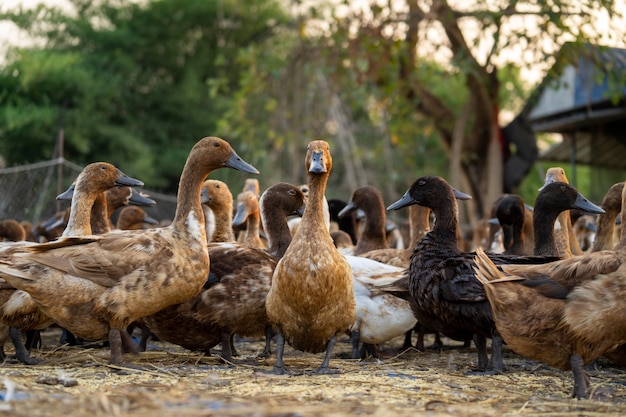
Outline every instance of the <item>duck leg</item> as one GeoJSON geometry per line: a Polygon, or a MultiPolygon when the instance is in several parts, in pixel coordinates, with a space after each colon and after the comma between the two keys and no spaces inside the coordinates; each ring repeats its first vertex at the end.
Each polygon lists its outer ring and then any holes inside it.
{"type": "Polygon", "coordinates": [[[111,328],[108,335],[109,342],[111,354],[109,360],[109,364],[116,365],[122,365],[123,350],[123,346],[121,333],[119,329],[111,328]]]}
{"type": "Polygon", "coordinates": [[[126,330],[120,330],[120,334],[123,351],[125,353],[138,353],[146,350],[144,349],[142,350],[141,346],[134,341],[130,335],[126,330]]]}
{"type": "Polygon", "coordinates": [[[222,352],[220,356],[222,360],[229,363],[233,361],[232,344],[232,336],[229,332],[221,331],[220,333],[222,352]]]}
{"type": "Polygon", "coordinates": [[[336,344],[336,336],[333,336],[329,341],[327,345],[326,350],[325,356],[323,361],[319,368],[312,373],[319,374],[335,374],[339,372],[334,369],[329,369],[329,363],[332,352],[336,344]]]}
{"type": "Polygon", "coordinates": [[[20,328],[11,326],[9,330],[9,335],[15,348],[15,355],[18,360],[22,363],[29,365],[35,365],[43,361],[42,360],[30,357],[30,355],[24,344],[20,328]]]}
{"type": "Polygon", "coordinates": [[[589,379],[585,372],[584,368],[584,364],[583,360],[581,356],[577,354],[573,354],[570,358],[570,364],[572,369],[574,381],[574,392],[573,397],[578,399],[587,398],[589,394],[589,379]]]}
{"type": "Polygon", "coordinates": [[[360,339],[360,331],[356,330],[351,332],[351,344],[352,348],[351,359],[359,359],[360,357],[359,347],[360,339]]]}
{"type": "Polygon", "coordinates": [[[35,348],[41,349],[42,347],[42,343],[41,334],[40,330],[30,330],[26,332],[26,339],[25,346],[30,352],[33,348],[37,347],[35,348]]]}
{"type": "Polygon", "coordinates": [[[473,338],[475,345],[477,349],[478,358],[478,362],[477,371],[483,371],[488,370],[489,362],[486,345],[486,339],[483,335],[474,334],[473,338]]]}
{"type": "Polygon", "coordinates": [[[405,350],[413,347],[412,342],[412,335],[413,329],[409,330],[405,333],[404,341],[402,347],[403,350],[405,350]]]}
{"type": "Polygon", "coordinates": [[[488,367],[489,370],[495,373],[502,373],[505,369],[502,356],[502,349],[503,341],[501,337],[497,331],[494,331],[492,335],[492,352],[488,367]]]}
{"type": "Polygon", "coordinates": [[[283,361],[283,357],[285,341],[284,336],[281,329],[279,327],[276,334],[277,340],[277,359],[274,367],[271,373],[279,375],[284,374],[289,374],[289,371],[285,367],[283,361]]]}
{"type": "Polygon", "coordinates": [[[265,345],[264,349],[259,356],[259,357],[264,358],[268,358],[271,354],[271,340],[274,334],[274,333],[273,329],[271,325],[266,325],[265,330],[265,345]]]}

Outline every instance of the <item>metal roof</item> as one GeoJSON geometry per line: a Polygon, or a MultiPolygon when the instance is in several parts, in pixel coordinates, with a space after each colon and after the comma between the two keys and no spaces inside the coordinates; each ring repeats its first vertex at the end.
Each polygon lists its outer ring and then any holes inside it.
{"type": "Polygon", "coordinates": [[[522,113],[533,132],[548,132],[561,133],[565,136],[563,141],[540,154],[540,159],[559,162],[576,163],[607,168],[626,169],[626,87],[626,49],[589,45],[565,44],[557,56],[556,63],[547,76],[529,99],[522,113]]]}

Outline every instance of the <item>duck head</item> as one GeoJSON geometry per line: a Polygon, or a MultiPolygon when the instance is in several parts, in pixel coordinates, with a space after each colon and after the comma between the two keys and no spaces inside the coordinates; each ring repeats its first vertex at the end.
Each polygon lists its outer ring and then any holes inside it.
{"type": "Polygon", "coordinates": [[[309,143],[307,150],[307,153],[305,161],[307,172],[317,174],[330,172],[332,165],[332,158],[330,152],[330,145],[325,141],[321,140],[317,140],[309,143]]]}
{"type": "Polygon", "coordinates": [[[441,190],[450,190],[456,199],[461,200],[468,200],[472,198],[470,195],[460,192],[449,185],[443,178],[435,176],[424,176],[419,178],[411,185],[409,189],[399,200],[387,207],[387,210],[396,210],[416,204],[432,208],[441,197],[441,190]]]}

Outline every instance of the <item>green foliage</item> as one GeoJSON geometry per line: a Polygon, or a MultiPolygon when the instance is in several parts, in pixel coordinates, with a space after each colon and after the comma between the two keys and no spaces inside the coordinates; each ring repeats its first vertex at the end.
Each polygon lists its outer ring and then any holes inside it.
{"type": "Polygon", "coordinates": [[[116,163],[126,172],[142,179],[151,187],[175,192],[182,167],[191,146],[203,136],[220,134],[229,139],[229,132],[217,132],[217,120],[231,104],[231,92],[237,90],[242,67],[237,61],[239,49],[262,41],[287,19],[275,1],[234,1],[208,2],[201,0],[162,0],[139,4],[117,1],[92,2],[73,0],[77,15],[63,13],[52,7],[39,6],[35,9],[6,12],[4,17],[11,20],[34,37],[45,39],[45,47],[36,46],[13,51],[0,77],[0,150],[11,165],[52,157],[59,122],[65,131],[65,157],[79,163],[106,160],[116,163]]]}

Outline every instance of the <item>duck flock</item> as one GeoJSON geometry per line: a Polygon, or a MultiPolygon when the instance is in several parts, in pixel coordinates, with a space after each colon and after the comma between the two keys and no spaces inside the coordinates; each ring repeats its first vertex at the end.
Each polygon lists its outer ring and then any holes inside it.
{"type": "Polygon", "coordinates": [[[306,184],[276,183],[261,192],[257,179],[249,179],[236,200],[225,182],[205,178],[214,170],[225,167],[256,175],[258,170],[238,156],[228,141],[206,136],[193,146],[180,176],[176,213],[170,223],[158,224],[139,207],[156,203],[134,188],[144,185],[107,162],[88,164],[68,190],[57,198],[71,200],[71,207],[53,222],[37,225],[40,241],[35,242],[27,225],[9,218],[0,222],[0,343],[12,340],[16,359],[28,366],[42,362],[29,353],[39,331],[55,324],[64,329],[64,341],[108,341],[112,366],[139,367],[125,359],[125,353],[144,351],[149,336],[208,354],[221,344],[221,358],[229,363],[238,362],[234,336],[266,338],[262,357],[270,357],[274,342],[276,360],[272,369],[259,369],[259,373],[292,374],[284,360],[285,345],[300,351],[324,354],[316,374],[338,373],[330,364],[338,336],[351,335],[351,357],[379,356],[383,343],[404,335],[406,347],[411,346],[411,332],[418,333],[417,348],[424,349],[424,333],[434,333],[438,344],[442,336],[476,345],[477,361],[471,373],[488,374],[508,372],[502,353],[503,345],[518,354],[573,373],[575,398],[587,398],[591,391],[585,368],[602,356],[620,368],[626,365],[626,265],[626,238],[615,238],[626,193],[622,182],[611,187],[599,207],[570,186],[562,168],[550,168],[532,208],[515,194],[500,196],[483,228],[499,230],[500,240],[489,238],[470,252],[460,235],[457,200],[471,199],[438,176],[418,177],[400,199],[385,208],[381,192],[371,185],[357,188],[347,202],[324,198],[332,163],[329,144],[321,139],[309,142],[305,158],[306,184]],[[408,246],[386,219],[386,210],[408,210],[408,246]],[[574,227],[582,224],[581,229],[595,231],[587,240],[574,227]],[[132,338],[133,329],[141,329],[141,341],[132,338]],[[115,226],[110,219],[114,212],[118,213],[115,226]]]}

